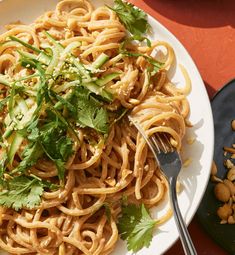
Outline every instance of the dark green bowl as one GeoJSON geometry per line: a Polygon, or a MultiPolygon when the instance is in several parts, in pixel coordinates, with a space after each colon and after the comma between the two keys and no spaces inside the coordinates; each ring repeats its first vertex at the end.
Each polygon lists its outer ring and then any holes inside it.
{"type": "MultiPolygon", "coordinates": [[[[231,144],[235,143],[235,131],[232,131],[231,126],[231,122],[235,117],[235,79],[226,84],[221,90],[220,89],[214,97],[211,102],[214,121],[215,135],[214,162],[215,161],[218,168],[218,172],[217,176],[224,178],[227,171],[223,164],[225,158],[223,154],[223,146],[231,146],[231,144]]],[[[223,225],[220,224],[220,220],[216,214],[216,212],[221,203],[215,199],[213,191],[215,184],[209,181],[207,188],[202,201],[197,212],[198,218],[202,225],[209,234],[216,242],[230,253],[230,254],[235,255],[235,224],[231,225],[227,224],[223,225]]]]}

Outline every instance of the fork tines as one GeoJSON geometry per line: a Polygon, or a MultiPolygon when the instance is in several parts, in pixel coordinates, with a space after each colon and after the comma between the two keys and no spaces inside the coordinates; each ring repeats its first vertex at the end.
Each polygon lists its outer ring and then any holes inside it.
{"type": "Polygon", "coordinates": [[[172,145],[170,141],[169,134],[165,132],[158,132],[154,134],[153,134],[150,138],[155,146],[157,150],[158,153],[164,152],[165,153],[173,152],[174,151],[174,147],[172,145]]]}

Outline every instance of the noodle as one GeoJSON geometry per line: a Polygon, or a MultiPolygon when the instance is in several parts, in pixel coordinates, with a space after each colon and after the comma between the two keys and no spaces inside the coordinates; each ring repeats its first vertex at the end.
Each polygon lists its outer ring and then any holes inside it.
{"type": "MultiPolygon", "coordinates": [[[[121,212],[121,203],[122,197],[126,196],[129,202],[137,204],[144,203],[149,209],[163,200],[168,189],[167,184],[143,138],[129,122],[126,115],[120,121],[114,122],[110,127],[109,134],[105,140],[99,135],[77,126],[76,130],[79,141],[71,134],[74,141],[73,149],[74,153],[67,161],[64,185],[55,190],[47,190],[43,193],[41,203],[33,209],[25,208],[16,211],[10,208],[0,207],[0,248],[11,254],[42,254],[77,255],[84,254],[88,255],[111,254],[119,237],[117,225],[117,220],[121,212]],[[108,204],[112,212],[109,220],[103,204],[108,204]]],[[[32,73],[17,64],[19,58],[18,49],[28,50],[18,43],[8,40],[9,36],[14,36],[36,47],[48,48],[51,44],[43,32],[45,30],[65,47],[69,47],[73,43],[81,43],[80,48],[73,48],[73,54],[79,57],[84,66],[93,63],[103,52],[109,56],[108,61],[101,68],[102,75],[121,73],[119,80],[112,80],[105,87],[115,95],[115,100],[106,106],[108,110],[112,111],[122,108],[129,109],[128,113],[139,122],[148,135],[158,132],[166,132],[170,134],[172,143],[180,152],[182,139],[185,133],[186,119],[189,113],[189,106],[186,96],[190,91],[190,82],[185,69],[181,67],[185,79],[186,85],[184,89],[179,89],[167,78],[167,72],[174,63],[174,52],[171,46],[165,42],[159,41],[152,43],[151,47],[128,44],[127,49],[150,57],[156,49],[165,48],[166,52],[164,64],[161,68],[153,77],[149,77],[148,66],[149,64],[143,56],[136,57],[119,55],[118,50],[126,35],[126,30],[113,11],[106,7],[100,7],[94,10],[92,4],[87,0],[63,0],[57,4],[55,11],[46,12],[30,25],[17,24],[9,26],[9,30],[0,36],[0,73],[12,79],[21,78],[32,73]]],[[[30,169],[31,174],[45,180],[52,182],[57,179],[57,169],[54,163],[44,157],[37,161],[30,169]]],[[[22,158],[22,151],[26,144],[22,143],[15,156],[12,165],[17,166],[22,158]]],[[[54,91],[60,93],[69,91],[71,84],[56,85],[54,91]]],[[[2,84],[0,78],[1,100],[8,95],[8,88],[2,84]]],[[[171,215],[169,209],[159,222],[163,224],[171,215]]],[[[4,111],[1,115],[1,123],[7,115],[4,111]]],[[[31,79],[34,84],[39,80],[36,76],[31,79]]],[[[27,103],[33,108],[33,104],[29,99],[27,103]]],[[[1,134],[5,131],[1,124],[1,134]]],[[[60,61],[56,66],[60,68],[60,61]]]]}

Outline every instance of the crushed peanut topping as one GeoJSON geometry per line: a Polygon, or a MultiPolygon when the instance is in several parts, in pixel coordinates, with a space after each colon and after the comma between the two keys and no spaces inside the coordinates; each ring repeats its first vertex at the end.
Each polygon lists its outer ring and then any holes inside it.
{"type": "MultiPolygon", "coordinates": [[[[235,224],[235,165],[233,160],[235,157],[235,147],[233,143],[230,147],[224,146],[223,148],[224,152],[224,156],[229,157],[224,161],[224,165],[227,170],[226,176],[223,180],[216,176],[217,172],[217,167],[214,161],[213,161],[211,169],[211,181],[215,182],[216,184],[214,189],[214,193],[216,198],[223,203],[218,209],[217,212],[218,217],[221,219],[220,223],[223,224],[235,224]]],[[[231,121],[231,127],[234,132],[235,130],[235,120],[231,121]]]]}

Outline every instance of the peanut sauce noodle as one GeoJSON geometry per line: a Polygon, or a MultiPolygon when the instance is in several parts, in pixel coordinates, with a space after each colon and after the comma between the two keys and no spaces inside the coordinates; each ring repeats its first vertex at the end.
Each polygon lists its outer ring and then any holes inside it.
{"type": "MultiPolygon", "coordinates": [[[[120,44],[125,39],[127,32],[114,11],[105,6],[94,8],[91,2],[86,0],[62,0],[57,5],[54,11],[48,11],[38,18],[31,25],[25,25],[20,23],[7,25],[7,31],[0,35],[0,73],[16,78],[21,78],[30,74],[27,68],[17,65],[19,57],[18,48],[31,53],[31,50],[16,42],[1,43],[11,36],[16,37],[38,48],[42,48],[51,43],[42,31],[46,31],[65,48],[72,43],[80,42],[80,46],[73,49],[73,54],[85,65],[91,64],[103,53],[109,56],[109,60],[101,67],[102,75],[113,73],[120,73],[120,78],[109,81],[105,86],[110,91],[115,95],[115,100],[105,106],[110,111],[114,111],[121,107],[128,110],[121,120],[113,122],[105,139],[97,132],[81,127],[76,127],[79,143],[74,137],[73,154],[67,161],[64,183],[59,189],[44,191],[41,202],[35,209],[23,208],[17,211],[11,208],[0,207],[0,248],[10,254],[30,254],[89,255],[110,254],[114,249],[119,237],[117,221],[121,213],[121,198],[126,197],[129,203],[139,204],[143,203],[148,208],[158,205],[166,196],[168,188],[165,178],[159,169],[150,150],[141,136],[133,125],[128,121],[128,115],[137,120],[141,125],[148,135],[158,132],[167,132],[171,137],[171,142],[180,152],[190,109],[186,96],[190,91],[191,85],[185,69],[181,66],[182,72],[185,77],[185,87],[177,88],[169,79],[167,75],[168,71],[175,63],[175,55],[173,49],[167,42],[159,41],[153,41],[150,47],[142,43],[132,44],[128,42],[126,46],[129,51],[151,56],[158,51],[164,52],[164,63],[156,74],[150,76],[148,70],[149,62],[142,56],[120,56],[119,51],[120,44]],[[108,205],[112,212],[109,220],[104,205],[108,205]]],[[[43,180],[52,181],[57,180],[57,169],[53,162],[45,157],[37,161],[35,165],[30,168],[30,173],[43,180]]],[[[23,141],[14,158],[13,165],[17,165],[21,160],[21,153],[26,144],[23,141]]],[[[71,88],[57,86],[53,89],[58,93],[63,93],[71,88]]],[[[0,84],[1,98],[7,95],[7,87],[0,84]]],[[[169,210],[158,222],[164,223],[171,215],[169,210]]],[[[35,110],[33,102],[29,101],[30,109],[35,110]]],[[[0,118],[2,123],[7,113],[3,113],[0,118]]],[[[1,124],[2,134],[5,129],[1,124]]],[[[35,76],[33,82],[39,79],[35,76]]]]}

